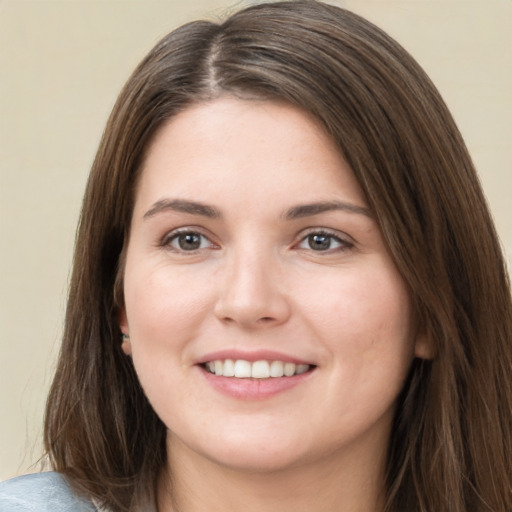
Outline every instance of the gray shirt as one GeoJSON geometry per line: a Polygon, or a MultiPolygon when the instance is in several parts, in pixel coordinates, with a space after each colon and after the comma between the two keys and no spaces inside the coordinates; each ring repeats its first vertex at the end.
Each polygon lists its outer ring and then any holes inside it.
{"type": "Polygon", "coordinates": [[[76,496],[62,475],[56,472],[46,472],[17,477],[0,483],[0,512],[103,512],[92,501],[76,496]]]}

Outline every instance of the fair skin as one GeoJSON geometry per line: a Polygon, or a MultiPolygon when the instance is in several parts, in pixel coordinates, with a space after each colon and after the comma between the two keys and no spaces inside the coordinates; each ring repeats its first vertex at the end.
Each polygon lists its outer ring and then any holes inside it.
{"type": "Polygon", "coordinates": [[[170,498],[165,474],[159,482],[158,505],[160,512],[238,511],[317,512],[374,512],[381,510],[386,453],[395,401],[414,356],[426,356],[426,346],[416,334],[408,291],[390,257],[358,183],[334,143],[308,114],[284,103],[223,98],[191,107],[170,120],[159,132],[148,151],[138,185],[127,252],[124,279],[125,307],[121,314],[121,329],[131,337],[122,347],[132,357],[139,378],[151,404],[168,429],[168,457],[174,500],[170,498]]]}

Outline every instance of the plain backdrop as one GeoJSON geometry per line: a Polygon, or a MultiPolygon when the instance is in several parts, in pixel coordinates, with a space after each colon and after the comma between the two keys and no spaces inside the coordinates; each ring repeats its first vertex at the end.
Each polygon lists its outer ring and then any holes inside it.
{"type": "MultiPolygon", "coordinates": [[[[52,375],[61,334],[76,222],[86,179],[105,122],[121,86],[140,59],[166,33],[188,20],[203,18],[217,20],[241,6],[256,2],[235,2],[228,0],[59,0],[0,0],[0,479],[36,469],[41,452],[41,426],[45,398],[52,375]]],[[[512,256],[512,214],[510,194],[512,186],[512,0],[343,0],[332,2],[361,14],[389,32],[420,62],[440,89],[463,134],[478,169],[510,263],[512,256]]]]}

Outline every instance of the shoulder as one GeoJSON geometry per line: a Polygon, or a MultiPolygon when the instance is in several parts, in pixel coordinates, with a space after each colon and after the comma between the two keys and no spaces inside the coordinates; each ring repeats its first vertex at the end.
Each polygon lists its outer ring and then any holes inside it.
{"type": "Polygon", "coordinates": [[[76,496],[62,475],[56,472],[47,472],[45,473],[31,474],[11,479],[0,483],[0,512],[96,512],[97,510],[91,501],[76,496]]]}

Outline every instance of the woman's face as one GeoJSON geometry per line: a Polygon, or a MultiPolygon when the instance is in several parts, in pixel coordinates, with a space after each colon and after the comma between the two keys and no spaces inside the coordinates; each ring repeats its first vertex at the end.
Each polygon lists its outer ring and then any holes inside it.
{"type": "Polygon", "coordinates": [[[169,430],[169,447],[234,468],[266,470],[352,456],[371,458],[386,448],[396,398],[415,353],[422,356],[423,344],[416,340],[408,292],[386,249],[382,236],[355,178],[333,142],[309,115],[284,103],[239,100],[227,97],[189,108],[168,122],[159,132],[147,154],[136,195],[124,276],[125,308],[121,315],[121,329],[131,337],[123,347],[133,360],[139,379],[154,409],[169,430]]]}

